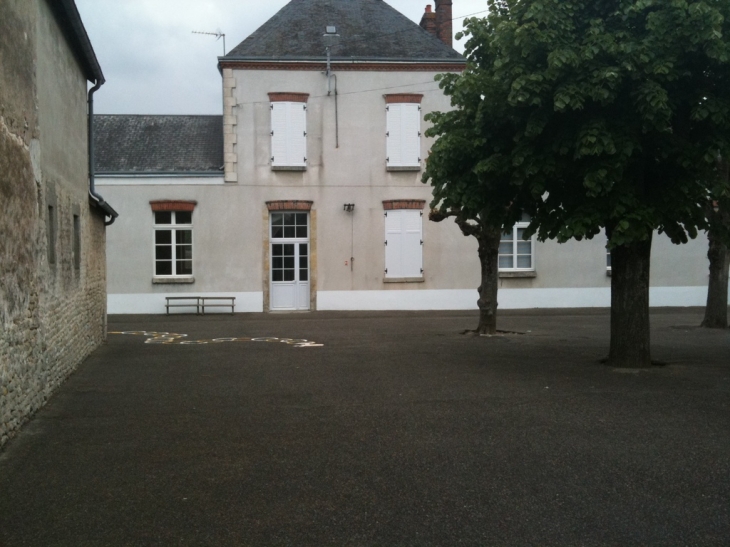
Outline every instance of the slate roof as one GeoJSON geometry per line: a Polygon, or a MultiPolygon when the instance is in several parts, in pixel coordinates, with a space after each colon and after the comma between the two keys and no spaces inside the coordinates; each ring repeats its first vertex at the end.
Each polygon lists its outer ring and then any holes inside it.
{"type": "Polygon", "coordinates": [[[95,170],[96,174],[111,173],[222,173],[223,163],[223,131],[222,116],[166,115],[94,115],[95,170]]]}
{"type": "Polygon", "coordinates": [[[423,61],[464,61],[461,55],[382,0],[292,0],[262,26],[227,54],[222,60],[234,59],[259,60],[274,59],[294,60],[325,59],[327,42],[332,40],[331,59],[423,61]],[[323,38],[327,25],[335,25],[340,38],[323,38]]]}

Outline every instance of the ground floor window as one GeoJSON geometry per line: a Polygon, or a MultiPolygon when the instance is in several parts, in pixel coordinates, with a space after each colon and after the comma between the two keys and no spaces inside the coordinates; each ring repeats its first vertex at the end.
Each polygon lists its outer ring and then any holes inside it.
{"type": "Polygon", "coordinates": [[[192,276],[193,270],[192,212],[188,211],[154,211],[155,221],[154,229],[155,243],[155,276],[172,277],[192,276]]]}
{"type": "Polygon", "coordinates": [[[385,211],[385,279],[396,278],[421,278],[423,274],[423,256],[422,211],[413,209],[394,209],[385,211]]]}
{"type": "Polygon", "coordinates": [[[499,271],[529,271],[534,270],[534,244],[532,238],[525,239],[524,235],[530,222],[530,218],[528,214],[523,214],[519,222],[516,223],[511,230],[502,234],[499,250],[499,271]]]}

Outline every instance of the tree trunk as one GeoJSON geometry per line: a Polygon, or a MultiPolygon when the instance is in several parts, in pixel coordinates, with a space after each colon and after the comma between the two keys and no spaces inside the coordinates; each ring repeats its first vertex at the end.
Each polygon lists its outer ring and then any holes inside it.
{"type": "Polygon", "coordinates": [[[730,266],[730,253],[727,246],[711,229],[708,233],[709,243],[708,257],[710,262],[709,272],[710,272],[707,301],[704,319],[701,326],[708,328],[728,328],[728,281],[730,266]]]}
{"type": "Polygon", "coordinates": [[[611,286],[611,296],[610,347],[608,364],[615,367],[640,368],[651,367],[649,315],[649,283],[651,248],[651,237],[646,241],[615,247],[611,250],[612,269],[611,286]]]}
{"type": "Polygon", "coordinates": [[[479,324],[476,331],[479,334],[495,334],[497,325],[497,309],[498,305],[497,298],[499,281],[498,264],[499,248],[501,236],[499,231],[484,229],[478,239],[479,245],[478,251],[481,268],[481,283],[478,289],[479,295],[478,306],[480,311],[479,324]]]}

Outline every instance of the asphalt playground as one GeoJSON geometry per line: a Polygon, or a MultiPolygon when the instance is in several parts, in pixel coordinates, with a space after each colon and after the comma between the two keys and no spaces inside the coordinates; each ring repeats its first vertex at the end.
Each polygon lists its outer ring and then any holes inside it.
{"type": "Polygon", "coordinates": [[[481,337],[461,333],[477,325],[475,312],[315,312],[311,313],[110,317],[108,342],[91,355],[12,441],[0,451],[0,546],[173,545],[249,546],[730,545],[730,331],[700,330],[701,309],[665,309],[652,312],[653,358],[667,364],[640,371],[615,370],[598,362],[607,355],[609,316],[606,310],[508,311],[500,315],[501,336],[481,337]]]}

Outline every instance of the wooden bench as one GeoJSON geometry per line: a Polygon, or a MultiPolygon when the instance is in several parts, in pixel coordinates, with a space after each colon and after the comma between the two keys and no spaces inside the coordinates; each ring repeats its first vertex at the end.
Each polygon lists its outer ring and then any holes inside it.
{"type": "Polygon", "coordinates": [[[230,307],[232,315],[234,313],[235,305],[235,297],[221,297],[199,296],[176,296],[174,297],[166,297],[166,314],[170,315],[170,308],[196,308],[196,314],[205,314],[205,308],[218,307],[230,307]]]}
{"type": "Polygon", "coordinates": [[[230,307],[232,315],[234,313],[235,303],[235,297],[199,297],[202,313],[204,316],[206,306],[211,307],[230,307]],[[213,303],[206,303],[209,301],[213,301],[213,303]],[[216,303],[216,301],[221,301],[220,303],[216,303]]]}
{"type": "Polygon", "coordinates": [[[194,306],[196,309],[196,314],[200,313],[200,296],[185,296],[183,297],[166,297],[166,305],[165,303],[166,310],[166,314],[169,315],[170,313],[170,308],[185,307],[189,308],[194,306]]]}

